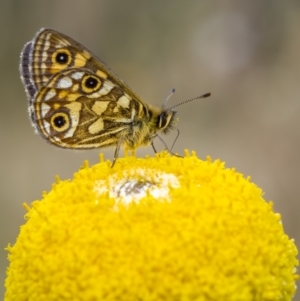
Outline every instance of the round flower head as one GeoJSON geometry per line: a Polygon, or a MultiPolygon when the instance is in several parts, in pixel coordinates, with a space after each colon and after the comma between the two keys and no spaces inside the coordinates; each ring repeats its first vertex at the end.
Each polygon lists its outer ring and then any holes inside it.
{"type": "Polygon", "coordinates": [[[279,213],[274,213],[271,202],[263,200],[261,189],[233,169],[226,169],[220,160],[212,162],[209,157],[203,161],[187,152],[184,158],[172,157],[165,153],[143,159],[133,157],[119,158],[114,168],[101,157],[100,163],[89,168],[87,161],[71,180],[61,181],[58,177],[50,192],[44,194],[42,200],[33,202],[31,208],[27,205],[26,223],[22,228],[15,244],[8,247],[10,264],[7,272],[5,301],[55,301],[64,300],[105,301],[232,301],[281,301],[291,300],[295,292],[297,250],[293,241],[284,232],[279,213]]]}

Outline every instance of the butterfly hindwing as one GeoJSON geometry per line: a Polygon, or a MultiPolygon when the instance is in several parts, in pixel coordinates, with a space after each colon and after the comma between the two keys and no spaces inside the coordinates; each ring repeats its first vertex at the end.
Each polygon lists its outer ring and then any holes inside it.
{"type": "Polygon", "coordinates": [[[90,70],[82,68],[72,68],[60,72],[52,77],[46,87],[41,88],[36,97],[36,101],[31,106],[33,122],[42,136],[51,142],[61,147],[72,148],[94,148],[104,146],[108,146],[108,138],[114,139],[114,143],[119,136],[127,130],[132,121],[131,116],[132,107],[138,103],[132,99],[121,89],[112,82],[105,80],[90,70]]]}

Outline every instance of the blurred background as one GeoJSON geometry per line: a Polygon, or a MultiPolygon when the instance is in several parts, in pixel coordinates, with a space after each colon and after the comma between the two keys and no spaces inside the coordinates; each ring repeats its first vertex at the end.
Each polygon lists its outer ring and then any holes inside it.
{"type": "MultiPolygon", "coordinates": [[[[49,27],[66,34],[83,44],[103,60],[147,102],[161,106],[171,88],[176,88],[176,92],[169,101],[170,106],[207,92],[213,93],[210,98],[195,101],[178,108],[180,136],[173,151],[183,154],[184,148],[195,150],[201,159],[209,155],[214,159],[220,158],[229,167],[234,167],[262,188],[265,193],[265,199],[274,201],[276,211],[281,213],[285,232],[300,245],[300,182],[299,178],[300,118],[300,1],[257,0],[247,1],[222,0],[218,1],[142,1],[134,0],[112,1],[107,0],[95,1],[66,0],[41,1],[1,0],[0,7],[0,88],[1,94],[0,129],[1,145],[0,150],[1,170],[0,193],[0,296],[4,295],[5,270],[8,264],[7,253],[4,248],[9,243],[14,243],[24,219],[23,202],[29,203],[41,197],[42,191],[51,189],[55,174],[64,179],[71,178],[86,158],[92,163],[98,162],[100,150],[88,151],[73,151],[59,149],[47,143],[34,133],[29,121],[27,111],[27,99],[19,75],[18,67],[20,51],[25,43],[30,40],[41,27],[49,27]]],[[[138,156],[153,155],[152,147],[137,151],[138,156]]],[[[114,149],[104,149],[105,159],[112,159],[114,149]]],[[[168,145],[172,144],[177,133],[173,132],[165,140],[168,145]]],[[[164,148],[159,140],[155,144],[159,150],[164,148]]],[[[293,300],[300,300],[300,293],[293,300]]]]}

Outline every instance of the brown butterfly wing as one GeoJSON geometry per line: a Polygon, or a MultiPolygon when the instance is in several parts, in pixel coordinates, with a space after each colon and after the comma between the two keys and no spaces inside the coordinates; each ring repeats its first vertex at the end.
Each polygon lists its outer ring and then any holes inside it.
{"type": "Polygon", "coordinates": [[[32,40],[25,45],[21,54],[20,69],[21,76],[29,101],[29,113],[34,127],[46,140],[58,146],[66,148],[96,148],[105,146],[116,145],[122,140],[128,148],[135,148],[144,143],[145,136],[153,137],[149,133],[150,129],[154,128],[155,124],[147,124],[151,116],[148,106],[122,81],[102,62],[87,49],[83,46],[69,37],[50,29],[41,29],[32,40]],[[133,122],[137,133],[133,134],[133,122]],[[95,87],[90,83],[96,82],[95,87]]]}
{"type": "Polygon", "coordinates": [[[65,148],[97,148],[116,144],[122,135],[129,133],[132,122],[132,111],[139,109],[139,103],[132,99],[121,89],[112,82],[106,79],[102,79],[93,72],[89,70],[81,68],[73,68],[64,70],[53,76],[46,86],[42,88],[37,95],[36,99],[30,107],[31,109],[33,122],[38,132],[48,141],[58,146],[65,148]]]}

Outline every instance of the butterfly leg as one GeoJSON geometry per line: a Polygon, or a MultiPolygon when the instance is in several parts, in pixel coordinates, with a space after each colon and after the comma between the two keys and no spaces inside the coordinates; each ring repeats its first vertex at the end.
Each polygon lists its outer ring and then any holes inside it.
{"type": "Polygon", "coordinates": [[[151,145],[153,149],[154,153],[157,153],[157,151],[154,145],[153,141],[152,140],[151,145]]]}
{"type": "Polygon", "coordinates": [[[174,153],[170,150],[165,142],[160,136],[161,135],[157,135],[157,136],[161,141],[164,145],[166,149],[171,155],[182,158],[183,157],[174,153]]]}
{"type": "Polygon", "coordinates": [[[123,136],[121,136],[116,147],[114,154],[114,157],[111,167],[112,169],[115,164],[118,157],[120,148],[123,140],[123,136]]]}
{"type": "Polygon", "coordinates": [[[180,134],[180,133],[179,129],[175,127],[174,129],[178,130],[177,131],[177,135],[174,141],[170,150],[172,151],[173,148],[180,134]]]}

